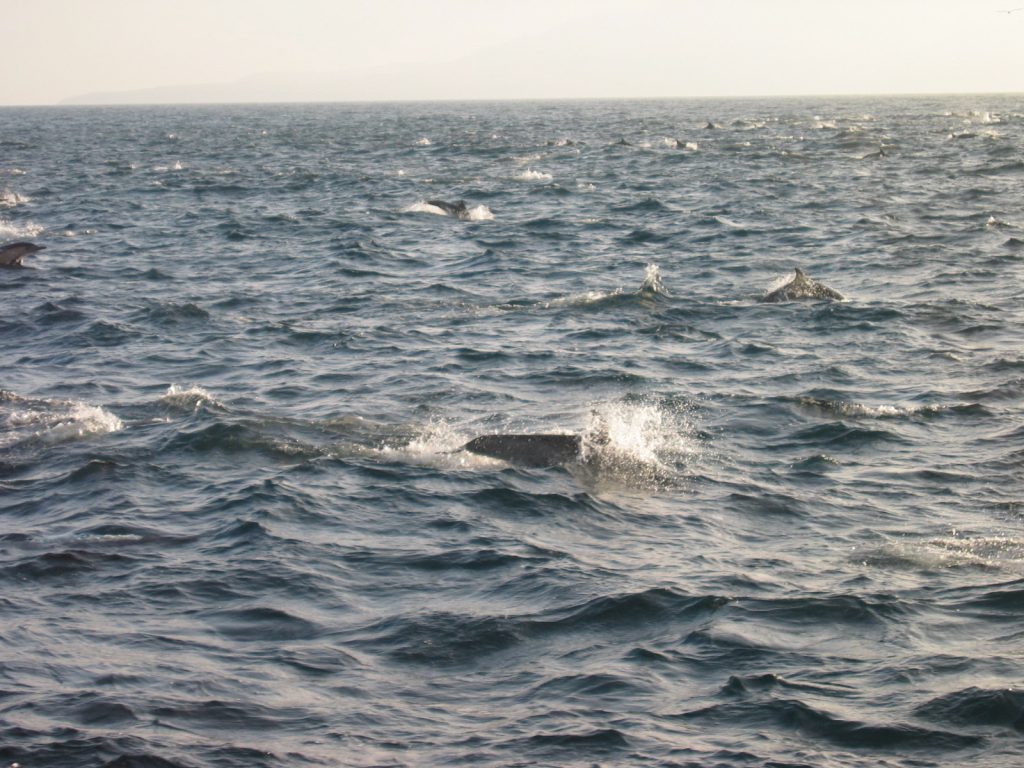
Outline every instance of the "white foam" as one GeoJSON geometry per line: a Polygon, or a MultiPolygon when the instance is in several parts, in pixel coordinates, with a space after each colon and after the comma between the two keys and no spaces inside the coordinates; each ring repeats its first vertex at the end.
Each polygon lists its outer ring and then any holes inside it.
{"type": "Polygon", "coordinates": [[[693,430],[688,410],[680,407],[672,408],[656,401],[616,401],[594,405],[584,432],[582,474],[592,482],[647,488],[667,487],[679,482],[679,464],[693,460],[700,455],[699,445],[692,436],[693,430]]]}
{"type": "Polygon", "coordinates": [[[492,468],[505,465],[499,460],[459,450],[473,436],[444,420],[432,420],[421,428],[409,442],[399,446],[383,445],[367,452],[377,457],[387,460],[446,469],[492,468]]]}
{"type": "Polygon", "coordinates": [[[513,176],[514,180],[531,182],[536,181],[549,182],[553,180],[552,174],[533,170],[529,168],[513,176]]]}
{"type": "Polygon", "coordinates": [[[414,143],[419,146],[429,146],[433,144],[430,139],[426,137],[422,137],[414,143]]]}
{"type": "Polygon", "coordinates": [[[428,213],[436,215],[444,216],[448,213],[441,208],[433,205],[423,200],[420,200],[404,209],[403,208],[403,213],[428,213]]]}
{"type": "Polygon", "coordinates": [[[184,387],[172,383],[165,394],[160,398],[160,402],[179,408],[193,410],[197,409],[202,405],[207,404],[219,407],[224,406],[206,390],[194,384],[184,387]]]}
{"type": "Polygon", "coordinates": [[[486,206],[481,204],[468,209],[467,215],[466,219],[473,221],[493,220],[495,218],[490,209],[486,206]]]}
{"type": "Polygon", "coordinates": [[[18,239],[35,237],[44,231],[44,227],[31,222],[27,222],[19,225],[4,219],[0,218],[0,239],[18,239]]]}
{"type": "Polygon", "coordinates": [[[8,447],[15,444],[39,442],[49,445],[71,442],[93,436],[118,431],[123,428],[123,423],[117,416],[101,407],[77,401],[42,399],[36,400],[19,397],[11,393],[4,401],[14,403],[4,418],[4,430],[0,437],[0,447],[8,447]]]}

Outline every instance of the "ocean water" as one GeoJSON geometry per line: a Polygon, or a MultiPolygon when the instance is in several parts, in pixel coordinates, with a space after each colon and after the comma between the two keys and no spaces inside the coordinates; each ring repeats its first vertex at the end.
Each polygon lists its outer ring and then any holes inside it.
{"type": "Polygon", "coordinates": [[[1021,766],[1024,751],[1024,100],[1009,95],[930,98],[0,109],[0,242],[31,240],[47,249],[0,273],[0,760],[5,767],[520,766],[1021,766]],[[581,433],[582,460],[550,468],[522,467],[458,450],[475,435],[528,432],[581,433]],[[797,267],[843,293],[845,301],[759,302],[797,267]],[[465,216],[451,217],[430,201],[466,201],[465,216]]]}

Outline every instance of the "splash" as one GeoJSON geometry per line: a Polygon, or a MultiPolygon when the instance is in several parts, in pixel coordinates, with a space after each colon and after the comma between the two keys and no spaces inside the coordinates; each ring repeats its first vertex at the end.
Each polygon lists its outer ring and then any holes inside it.
{"type": "Polygon", "coordinates": [[[0,194],[0,207],[11,208],[21,204],[31,202],[31,198],[12,191],[5,188],[0,194]]]}
{"type": "Polygon", "coordinates": [[[660,295],[666,297],[670,295],[662,282],[660,269],[658,265],[651,263],[646,266],[644,279],[640,289],[641,295],[646,296],[660,295]]]}
{"type": "Polygon", "coordinates": [[[460,469],[491,468],[504,466],[504,462],[494,459],[460,450],[461,447],[473,437],[471,433],[444,420],[433,419],[415,430],[411,437],[402,442],[385,441],[375,448],[358,451],[375,458],[443,469],[460,469]]]}
{"type": "Polygon", "coordinates": [[[18,239],[35,237],[44,231],[44,227],[38,225],[30,222],[18,225],[4,219],[0,218],[0,239],[18,239]]]}
{"type": "Polygon", "coordinates": [[[194,384],[188,387],[184,387],[172,383],[165,394],[160,398],[161,402],[176,408],[188,410],[195,410],[204,405],[209,405],[220,408],[225,407],[206,390],[194,384]]]}
{"type": "Polygon", "coordinates": [[[549,182],[553,180],[552,174],[527,168],[526,170],[516,174],[513,176],[513,180],[531,182],[537,181],[542,182],[549,182]]]}
{"type": "Polygon", "coordinates": [[[495,217],[489,208],[485,205],[481,204],[468,209],[466,219],[472,221],[478,221],[493,220],[495,217]]]}
{"type": "Polygon", "coordinates": [[[124,425],[118,417],[104,408],[77,401],[23,398],[11,392],[2,392],[0,399],[0,417],[3,425],[0,429],[0,447],[7,448],[17,445],[39,443],[50,445],[72,442],[121,430],[124,425]]]}
{"type": "Polygon", "coordinates": [[[658,399],[628,398],[623,400],[596,404],[591,410],[588,423],[583,433],[581,476],[589,483],[600,486],[615,485],[653,490],[677,486],[682,478],[682,466],[700,456],[700,445],[695,439],[690,406],[658,399]]]}

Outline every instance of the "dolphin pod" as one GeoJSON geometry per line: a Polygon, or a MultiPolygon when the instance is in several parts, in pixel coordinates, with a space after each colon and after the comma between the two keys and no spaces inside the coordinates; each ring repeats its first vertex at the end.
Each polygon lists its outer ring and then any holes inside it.
{"type": "Polygon", "coordinates": [[[0,247],[0,267],[17,267],[22,266],[22,261],[25,256],[33,254],[41,250],[45,249],[45,247],[28,242],[14,242],[0,247]]]}
{"type": "Polygon", "coordinates": [[[800,299],[823,299],[844,300],[844,296],[837,291],[823,284],[808,277],[800,268],[796,268],[792,279],[782,286],[764,296],[760,301],[770,303],[775,303],[800,299]]]}

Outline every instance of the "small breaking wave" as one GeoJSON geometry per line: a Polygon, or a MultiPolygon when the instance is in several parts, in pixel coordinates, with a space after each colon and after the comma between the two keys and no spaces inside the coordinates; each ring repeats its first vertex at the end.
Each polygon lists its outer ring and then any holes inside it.
{"type": "Polygon", "coordinates": [[[525,171],[522,171],[513,175],[513,179],[518,181],[533,182],[549,182],[553,180],[552,174],[527,168],[525,171]]]}
{"type": "Polygon", "coordinates": [[[194,384],[185,387],[172,383],[168,388],[165,394],[160,398],[160,402],[176,409],[193,411],[205,405],[213,406],[219,408],[224,408],[224,405],[203,388],[194,384]]]}
{"type": "Polygon", "coordinates": [[[79,401],[68,400],[24,398],[10,391],[0,391],[0,448],[11,448],[22,445],[53,445],[72,442],[121,430],[124,425],[118,417],[104,408],[79,401]]]}

